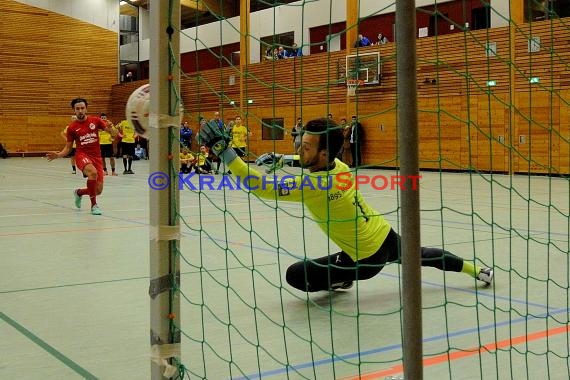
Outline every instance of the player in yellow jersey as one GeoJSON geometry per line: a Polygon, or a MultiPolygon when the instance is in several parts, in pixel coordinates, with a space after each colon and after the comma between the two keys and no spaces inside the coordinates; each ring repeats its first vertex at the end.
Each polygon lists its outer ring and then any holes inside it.
{"type": "Polygon", "coordinates": [[[238,157],[242,158],[246,155],[247,143],[247,139],[251,134],[247,127],[243,125],[241,117],[237,116],[235,119],[235,122],[231,129],[230,138],[231,136],[231,147],[235,150],[238,157]]]}
{"type": "Polygon", "coordinates": [[[180,172],[186,174],[191,173],[193,167],[196,160],[194,156],[187,147],[183,147],[179,154],[180,160],[180,172]]]}
{"type": "Polygon", "coordinates": [[[198,174],[211,174],[212,172],[211,164],[209,156],[209,148],[203,145],[202,145],[198,154],[197,155],[195,166],[195,172],[198,174]]]}
{"type": "MultiPolygon", "coordinates": [[[[71,149],[69,153],[66,157],[70,157],[70,162],[72,169],[72,174],[76,174],[76,164],[75,160],[76,144],[74,141],[71,149]]],[[[67,130],[69,125],[65,127],[61,133],[61,136],[65,139],[63,140],[67,141],[67,130]]],[[[71,118],[72,123],[73,122],[77,119],[75,115],[71,116],[71,118]]]]}
{"type": "Polygon", "coordinates": [[[121,154],[122,152],[124,170],[123,174],[135,174],[132,170],[132,163],[134,154],[135,146],[135,132],[134,128],[128,120],[124,120],[119,123],[117,127],[119,132],[122,136],[121,147],[121,154]]]}
{"type": "MultiPolygon", "coordinates": [[[[106,163],[106,158],[109,158],[110,166],[111,166],[112,176],[117,176],[116,169],[114,154],[113,141],[114,138],[111,134],[104,130],[99,130],[99,141],[103,166],[104,174],[108,176],[108,171],[106,163]]],[[[112,121],[108,120],[105,113],[101,113],[100,118],[107,123],[107,125],[115,130],[112,121]]]]}
{"type": "MultiPolygon", "coordinates": [[[[344,179],[354,175],[345,163],[335,158],[343,142],[343,131],[333,120],[317,119],[306,123],[299,152],[301,166],[310,173],[292,177],[286,186],[263,186],[262,175],[250,167],[238,157],[233,149],[229,149],[229,137],[219,133],[217,127],[209,123],[201,129],[198,136],[199,142],[206,145],[224,161],[234,175],[251,178],[248,185],[244,184],[241,188],[248,188],[259,197],[284,201],[303,202],[318,225],[329,237],[342,251],[318,258],[299,261],[287,268],[286,279],[292,287],[308,292],[351,288],[355,280],[365,280],[377,275],[388,262],[400,262],[400,237],[381,214],[368,205],[353,180],[348,187],[346,182],[337,180],[340,172],[344,179]],[[323,180],[331,182],[323,189],[319,183],[323,180]]],[[[421,264],[442,270],[466,273],[490,286],[494,274],[492,268],[482,268],[447,251],[437,248],[421,247],[421,264]]]]}

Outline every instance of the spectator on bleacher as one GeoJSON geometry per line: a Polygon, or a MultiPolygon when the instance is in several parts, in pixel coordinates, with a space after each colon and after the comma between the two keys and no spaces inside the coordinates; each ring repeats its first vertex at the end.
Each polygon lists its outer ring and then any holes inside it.
{"type": "Polygon", "coordinates": [[[274,50],[272,46],[270,46],[266,49],[265,54],[265,58],[268,60],[273,60],[273,52],[274,50]]]}
{"type": "MultiPolygon", "coordinates": [[[[103,166],[104,174],[108,176],[108,171],[106,163],[106,158],[109,158],[110,166],[111,166],[112,176],[117,176],[115,165],[114,151],[113,146],[113,136],[105,130],[99,130],[99,141],[100,145],[102,162],[103,166]]],[[[115,130],[113,123],[109,120],[107,118],[105,113],[101,113],[100,118],[108,125],[106,126],[115,130]]]]}
{"type": "Polygon", "coordinates": [[[272,51],[269,58],[271,60],[277,60],[278,58],[278,48],[276,47],[271,49],[273,50],[272,51]]]}
{"type": "Polygon", "coordinates": [[[301,137],[302,127],[302,119],[298,118],[296,123],[292,130],[291,134],[293,138],[294,148],[294,154],[298,154],[297,153],[301,144],[301,140],[302,136],[301,137]]]}
{"type": "Polygon", "coordinates": [[[8,153],[7,151],[2,144],[1,142],[0,144],[0,157],[4,159],[8,157],[8,153]]]}
{"type": "Polygon", "coordinates": [[[139,144],[137,144],[135,148],[134,157],[132,157],[136,160],[148,160],[145,149],[139,144]]]}
{"type": "Polygon", "coordinates": [[[285,51],[283,47],[284,46],[279,46],[279,47],[274,49],[274,59],[284,59],[285,57],[285,51]]]}
{"type": "Polygon", "coordinates": [[[389,41],[387,37],[386,36],[385,37],[381,31],[379,34],[378,32],[377,40],[375,44],[376,45],[383,45],[388,43],[389,41]]]}
{"type": "MultiPolygon", "coordinates": [[[[72,145],[72,147],[69,153],[65,158],[69,157],[70,158],[70,162],[72,169],[72,174],[76,174],[76,163],[75,159],[76,145],[75,140],[72,145]]],[[[65,139],[63,140],[67,141],[67,129],[69,125],[64,128],[65,129],[61,132],[61,136],[65,139]]],[[[71,122],[75,121],[77,119],[75,115],[71,116],[71,122]]]]}
{"type": "Polygon", "coordinates": [[[366,37],[361,34],[358,34],[358,37],[356,43],[355,41],[354,47],[361,47],[370,46],[371,44],[370,40],[366,37]]]}
{"type": "Polygon", "coordinates": [[[293,43],[290,51],[285,50],[285,57],[289,58],[300,57],[304,54],[302,54],[302,49],[299,47],[298,47],[296,43],[293,43]]]}
{"type": "Polygon", "coordinates": [[[180,131],[180,139],[181,147],[186,147],[190,149],[191,149],[191,145],[192,141],[193,131],[189,126],[188,122],[186,120],[182,125],[180,131]]]}

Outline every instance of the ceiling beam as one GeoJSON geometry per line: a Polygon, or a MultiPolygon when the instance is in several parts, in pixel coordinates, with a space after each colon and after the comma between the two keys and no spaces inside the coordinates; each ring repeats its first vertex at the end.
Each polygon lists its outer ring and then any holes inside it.
{"type": "Polygon", "coordinates": [[[219,16],[224,16],[226,17],[231,16],[231,12],[233,7],[233,1],[205,0],[180,0],[181,6],[193,9],[202,12],[210,11],[209,12],[219,16]],[[223,7],[219,4],[222,3],[223,7]]]}

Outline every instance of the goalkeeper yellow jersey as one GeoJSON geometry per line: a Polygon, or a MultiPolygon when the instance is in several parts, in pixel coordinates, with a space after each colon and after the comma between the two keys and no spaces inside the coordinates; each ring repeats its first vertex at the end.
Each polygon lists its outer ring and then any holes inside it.
{"type": "Polygon", "coordinates": [[[280,201],[303,202],[315,221],[325,234],[355,261],[370,257],[380,248],[389,233],[391,226],[382,215],[367,204],[360,191],[356,189],[354,174],[350,170],[347,165],[335,158],[335,167],[329,171],[323,171],[293,176],[284,176],[280,178],[265,177],[240,159],[236,158],[228,165],[233,175],[241,177],[240,182],[249,176],[246,187],[244,182],[243,188],[248,188],[255,194],[261,198],[276,199],[280,201]],[[342,173],[342,182],[337,175],[342,173]]]}

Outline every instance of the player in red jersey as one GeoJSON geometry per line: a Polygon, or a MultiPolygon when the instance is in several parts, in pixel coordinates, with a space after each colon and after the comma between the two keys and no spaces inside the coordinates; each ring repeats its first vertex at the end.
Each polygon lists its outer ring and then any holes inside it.
{"type": "Polygon", "coordinates": [[[66,157],[71,149],[74,142],[76,143],[76,156],[75,154],[77,168],[82,171],[87,178],[87,187],[74,190],[75,206],[81,208],[81,197],[88,194],[91,201],[91,213],[94,215],[101,215],[101,211],[98,206],[95,197],[103,192],[104,174],[99,142],[99,130],[104,130],[109,132],[113,137],[116,133],[113,128],[107,126],[107,123],[100,118],[87,115],[87,101],[82,98],[77,98],[72,100],[71,105],[77,119],[70,124],[67,129],[67,145],[59,152],[48,152],[45,157],[50,161],[59,158],[66,157]]]}

